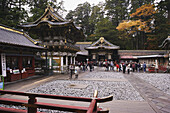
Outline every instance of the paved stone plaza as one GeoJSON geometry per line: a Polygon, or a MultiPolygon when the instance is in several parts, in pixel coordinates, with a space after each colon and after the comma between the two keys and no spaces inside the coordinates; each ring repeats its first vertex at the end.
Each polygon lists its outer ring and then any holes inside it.
{"type": "MultiPolygon", "coordinates": [[[[25,86],[17,89],[23,92],[23,90],[28,92],[39,93],[50,94],[70,96],[85,97],[93,97],[94,90],[98,90],[98,97],[105,97],[113,94],[113,101],[99,105],[100,107],[109,108],[111,113],[166,113],[170,113],[170,96],[169,92],[170,92],[169,88],[170,84],[170,74],[158,73],[142,73],[144,72],[138,73],[136,72],[128,74],[124,74],[121,72],[105,71],[105,68],[99,67],[92,72],[87,71],[80,74],[78,79],[69,79],[69,75],[52,76],[38,81],[32,81],[32,85],[25,84],[25,86]],[[27,88],[30,90],[25,90],[27,88]]],[[[66,103],[69,105],[76,105],[76,103],[66,103]]],[[[5,87],[11,89],[10,84],[5,87]]],[[[51,111],[48,111],[54,113],[58,111],[51,111]]],[[[14,83],[12,87],[16,88],[14,83]]],[[[10,98],[18,98],[14,96],[10,98]]],[[[48,110],[40,110],[42,111],[46,111],[48,110]]]]}

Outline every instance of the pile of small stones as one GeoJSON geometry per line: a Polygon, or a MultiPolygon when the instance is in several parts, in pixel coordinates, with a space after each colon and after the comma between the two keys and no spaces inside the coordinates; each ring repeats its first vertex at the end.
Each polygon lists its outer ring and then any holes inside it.
{"type": "Polygon", "coordinates": [[[35,88],[28,91],[28,92],[35,93],[51,94],[58,95],[70,96],[81,97],[93,97],[93,94],[95,90],[98,90],[98,97],[105,97],[111,95],[113,95],[114,98],[112,99],[117,100],[134,100],[143,101],[143,99],[140,95],[133,87],[130,83],[126,81],[122,82],[118,82],[100,81],[87,81],[85,80],[81,81],[75,80],[77,81],[71,80],[58,80],[56,81],[50,82],[35,88]],[[67,87],[71,84],[75,84],[86,85],[88,86],[84,88],[71,88],[67,87]]]}
{"type": "Polygon", "coordinates": [[[170,74],[160,73],[146,73],[148,74],[144,73],[137,73],[134,75],[139,75],[137,76],[144,80],[148,82],[155,87],[161,90],[165,93],[169,95],[170,95],[170,74]]]}
{"type": "Polygon", "coordinates": [[[93,72],[88,74],[83,77],[84,78],[110,78],[121,79],[125,79],[122,73],[120,75],[120,72],[106,71],[101,72],[93,73],[93,72]]]}

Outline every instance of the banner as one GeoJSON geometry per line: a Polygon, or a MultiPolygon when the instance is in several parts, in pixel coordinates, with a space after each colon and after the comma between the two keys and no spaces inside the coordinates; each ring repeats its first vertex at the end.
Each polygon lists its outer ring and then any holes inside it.
{"type": "Polygon", "coordinates": [[[2,70],[2,76],[6,77],[6,58],[5,53],[1,53],[1,58],[2,70]]]}

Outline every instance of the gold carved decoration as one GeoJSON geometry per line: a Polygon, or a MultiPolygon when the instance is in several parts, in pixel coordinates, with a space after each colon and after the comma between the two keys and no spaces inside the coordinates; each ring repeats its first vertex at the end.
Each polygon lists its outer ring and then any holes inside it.
{"type": "Polygon", "coordinates": [[[45,17],[40,20],[44,21],[47,21],[48,19],[49,18],[45,17]]]}
{"type": "Polygon", "coordinates": [[[104,37],[101,37],[100,40],[101,43],[105,42],[104,41],[104,37]]]}

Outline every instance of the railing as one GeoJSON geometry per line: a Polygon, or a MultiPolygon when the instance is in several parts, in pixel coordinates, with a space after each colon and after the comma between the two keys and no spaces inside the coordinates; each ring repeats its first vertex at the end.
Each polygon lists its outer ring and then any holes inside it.
{"type": "Polygon", "coordinates": [[[97,104],[97,103],[101,103],[109,101],[112,101],[113,97],[114,96],[110,96],[103,98],[97,98],[98,93],[97,90],[95,91],[94,96],[93,98],[78,97],[68,96],[53,95],[45,94],[38,94],[32,93],[18,92],[14,91],[0,90],[0,94],[6,94],[17,95],[24,96],[28,97],[28,101],[16,99],[2,98],[0,98],[0,104],[11,105],[13,105],[24,106],[28,108],[27,110],[23,110],[7,108],[0,107],[0,112],[7,113],[26,113],[37,113],[37,108],[41,108],[55,110],[65,111],[81,113],[96,113],[98,112],[103,113],[107,113],[110,111],[108,110],[103,110],[103,109],[98,107],[97,104]],[[75,101],[87,102],[91,102],[89,107],[73,106],[69,105],[65,105],[49,103],[37,102],[37,101],[36,97],[52,99],[68,100],[75,101]]]}

